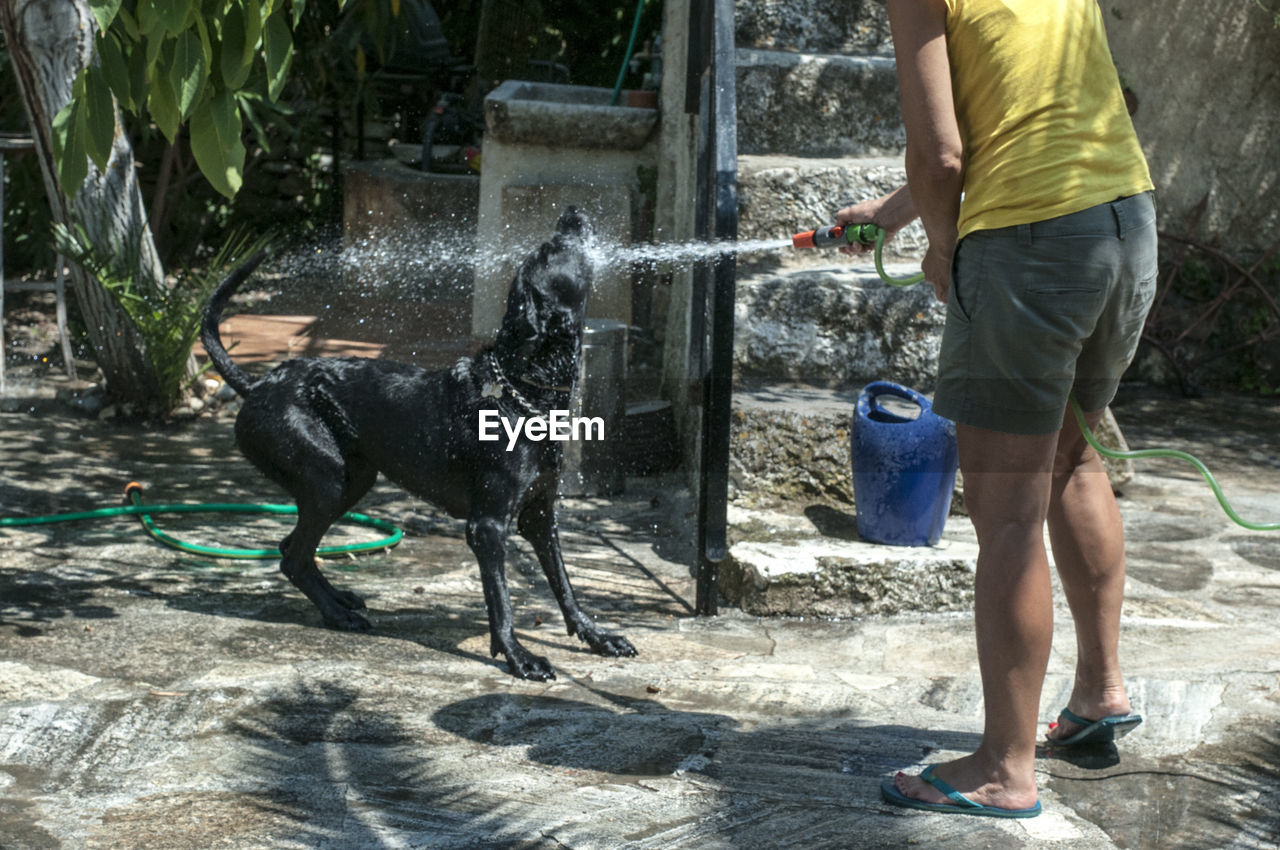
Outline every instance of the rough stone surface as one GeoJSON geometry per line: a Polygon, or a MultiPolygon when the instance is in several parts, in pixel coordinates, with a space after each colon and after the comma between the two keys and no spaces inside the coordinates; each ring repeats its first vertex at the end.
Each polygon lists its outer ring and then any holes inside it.
{"type": "Polygon", "coordinates": [[[658,109],[611,105],[612,88],[562,85],[508,80],[489,93],[485,99],[486,132],[496,140],[509,145],[534,145],[562,148],[617,150],[637,150],[648,142],[658,122],[658,109]]]}
{"type": "Polygon", "coordinates": [[[799,54],[741,48],[737,51],[738,147],[742,154],[784,153],[795,156],[879,155],[901,151],[905,144],[893,59],[884,57],[799,54]]]}
{"type": "MultiPolygon", "coordinates": [[[[893,287],[880,283],[874,272],[843,266],[824,269],[802,270],[774,276],[759,276],[739,281],[735,306],[735,366],[740,377],[800,381],[829,386],[860,386],[872,380],[887,379],[928,393],[932,388],[945,313],[928,286],[893,287]]],[[[910,270],[897,267],[891,273],[902,274],[910,270]]]]}
{"type": "Polygon", "coordinates": [[[818,499],[847,504],[854,502],[850,459],[850,418],[857,393],[848,393],[848,403],[812,388],[771,386],[766,391],[740,387],[734,394],[730,448],[731,480],[737,499],[744,504],[771,504],[777,501],[818,499]]]}
{"type": "Polygon", "coordinates": [[[1146,153],[1155,186],[1162,229],[1182,236],[1194,222],[1197,226],[1192,234],[1236,257],[1257,258],[1280,238],[1280,206],[1274,202],[1280,186],[1280,75],[1273,73],[1280,62],[1280,43],[1275,26],[1274,5],[1242,4],[1232,0],[1176,1],[1162,5],[1161,15],[1151,15],[1142,0],[1118,0],[1105,6],[1108,38],[1121,80],[1139,100],[1133,122],[1146,153]],[[1170,73],[1169,58],[1176,57],[1177,73],[1170,73]]]}
{"type": "Polygon", "coordinates": [[[737,0],[734,5],[735,19],[735,43],[740,47],[752,47],[818,53],[884,53],[892,50],[887,14],[884,4],[873,0],[854,0],[844,3],[831,3],[818,0],[737,0]]]}
{"type": "Polygon", "coordinates": [[[802,513],[742,507],[742,500],[736,501],[730,516],[734,539],[729,559],[719,572],[720,589],[728,600],[747,613],[762,616],[854,617],[924,611],[964,611],[972,603],[977,547],[969,523],[962,517],[949,518],[939,544],[929,547],[884,546],[859,540],[855,516],[837,507],[797,498],[788,505],[808,505],[802,513]]]}

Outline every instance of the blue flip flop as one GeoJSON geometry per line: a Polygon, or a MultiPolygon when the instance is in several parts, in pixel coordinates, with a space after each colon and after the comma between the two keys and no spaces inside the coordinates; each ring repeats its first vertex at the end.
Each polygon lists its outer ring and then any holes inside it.
{"type": "Polygon", "coordinates": [[[949,804],[931,803],[906,796],[899,791],[892,780],[886,780],[881,783],[882,798],[889,804],[899,807],[948,814],[959,814],[1003,818],[1028,818],[1038,816],[1043,810],[1038,800],[1033,807],[1021,809],[1009,809],[978,804],[957,791],[947,783],[934,775],[934,765],[929,765],[919,776],[949,798],[953,803],[949,804]]]}
{"type": "Polygon", "coordinates": [[[1108,743],[1126,735],[1142,723],[1142,716],[1134,714],[1108,716],[1096,721],[1083,718],[1065,708],[1060,713],[1059,717],[1084,728],[1064,739],[1048,739],[1049,746],[1067,747],[1088,744],[1108,743]]]}

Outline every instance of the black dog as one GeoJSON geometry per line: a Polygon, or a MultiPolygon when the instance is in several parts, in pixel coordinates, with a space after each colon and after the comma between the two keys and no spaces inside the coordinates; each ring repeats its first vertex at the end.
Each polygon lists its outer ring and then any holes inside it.
{"type": "Polygon", "coordinates": [[[216,329],[227,300],[263,258],[261,253],[233,272],[214,292],[203,317],[202,342],[218,372],[245,399],[235,427],[241,453],[298,501],[298,525],[280,544],[282,573],[318,607],[327,625],[345,630],[368,630],[361,597],[333,587],[320,572],[313,556],[324,532],[371,488],[379,472],[405,489],[467,522],[467,540],[479,563],[490,627],[492,655],[503,653],[516,677],[539,680],[555,678],[548,661],[527,651],[515,638],[504,564],[505,540],[511,520],[533,546],[569,628],[600,655],[629,657],[637,652],[624,637],[601,630],[576,602],[561,556],[555,511],[562,442],[550,440],[534,442],[522,435],[509,450],[508,440],[480,441],[479,413],[492,409],[509,421],[567,409],[578,365],[591,270],[585,251],[591,225],[572,207],[559,218],[554,237],[524,261],[512,285],[503,322],[493,346],[447,370],[429,371],[410,365],[364,358],[292,359],[256,380],[231,362],[216,329]]]}

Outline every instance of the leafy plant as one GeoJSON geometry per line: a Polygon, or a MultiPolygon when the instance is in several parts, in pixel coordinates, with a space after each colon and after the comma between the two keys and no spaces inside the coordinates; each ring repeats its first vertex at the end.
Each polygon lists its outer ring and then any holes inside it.
{"type": "Polygon", "coordinates": [[[54,239],[59,251],[93,275],[121,306],[138,330],[145,347],[145,354],[155,369],[162,398],[170,408],[181,399],[188,384],[188,361],[199,332],[204,305],[215,287],[231,268],[270,242],[270,237],[241,235],[228,239],[200,271],[185,271],[173,282],[138,279],[138,245],[115,245],[107,252],[92,244],[82,226],[71,229],[55,223],[54,239]]]}
{"type": "Polygon", "coordinates": [[[88,0],[100,28],[97,45],[100,62],[85,67],[74,81],[72,98],[53,121],[60,182],[67,193],[73,196],[87,175],[88,160],[105,171],[116,131],[116,103],[137,116],[147,115],[172,145],[184,122],[189,128],[191,149],[202,174],[222,195],[233,198],[242,183],[245,158],[242,130],[245,116],[253,120],[255,106],[276,100],[284,86],[293,55],[293,30],[306,6],[302,0],[167,0],[88,0]]]}

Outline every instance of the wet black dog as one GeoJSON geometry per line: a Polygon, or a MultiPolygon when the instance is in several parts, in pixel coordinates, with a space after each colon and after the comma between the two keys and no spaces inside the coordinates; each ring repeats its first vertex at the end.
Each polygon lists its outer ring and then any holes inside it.
{"type": "Polygon", "coordinates": [[[562,441],[517,439],[512,447],[505,434],[494,442],[480,440],[480,412],[496,410],[508,422],[567,409],[578,366],[591,267],[585,252],[591,224],[572,207],[559,218],[553,238],[523,262],[509,293],[506,313],[494,345],[448,370],[428,371],[414,366],[364,358],[295,358],[256,380],[231,362],[216,329],[226,303],[262,259],[261,253],[231,274],[214,293],[204,315],[201,340],[219,373],[245,399],[235,425],[238,444],[245,457],[297,499],[297,527],[281,542],[281,570],[319,609],[326,624],[337,629],[368,630],[361,597],[333,587],[321,573],[313,557],[323,533],[371,488],[379,472],[410,492],[467,521],[467,540],[479,563],[489,621],[492,654],[504,653],[514,676],[540,681],[555,677],[547,660],[528,652],[515,637],[504,563],[507,531],[512,520],[534,549],[569,627],[597,653],[608,656],[633,656],[636,650],[624,637],[601,630],[576,602],[561,556],[555,510],[562,441]]]}

